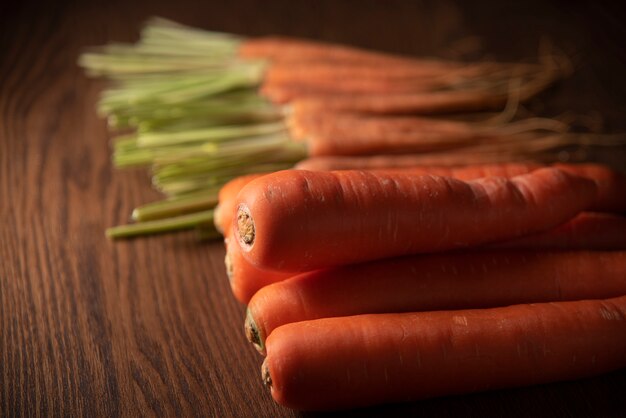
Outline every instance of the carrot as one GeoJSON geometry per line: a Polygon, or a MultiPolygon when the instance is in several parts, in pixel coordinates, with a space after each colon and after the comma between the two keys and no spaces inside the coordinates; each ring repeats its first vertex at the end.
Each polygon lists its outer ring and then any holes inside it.
{"type": "Polygon", "coordinates": [[[362,115],[350,113],[342,113],[318,111],[314,112],[303,112],[296,107],[289,116],[288,121],[291,136],[297,140],[303,140],[312,135],[324,134],[329,135],[333,134],[344,136],[351,133],[355,137],[363,137],[367,139],[392,133],[411,133],[415,131],[447,133],[451,135],[466,135],[470,130],[471,122],[420,116],[388,116],[362,115]]]}
{"type": "Polygon", "coordinates": [[[442,152],[438,153],[394,155],[352,156],[325,156],[311,157],[300,161],[293,167],[300,170],[319,171],[348,170],[375,170],[391,168],[409,168],[419,166],[455,166],[489,164],[514,160],[507,155],[499,156],[459,153],[442,152]]]}
{"type": "MultiPolygon", "coordinates": [[[[370,157],[317,157],[304,160],[295,165],[295,169],[318,171],[347,170],[392,171],[418,170],[422,169],[431,174],[453,177],[466,180],[481,177],[472,173],[474,166],[478,175],[484,169],[484,176],[502,176],[509,177],[513,174],[525,174],[545,165],[527,162],[491,164],[487,163],[473,165],[457,164],[448,168],[450,174],[446,174],[444,166],[431,166],[422,163],[428,163],[429,156],[415,155],[379,155],[370,157]],[[511,168],[512,173],[505,173],[511,168]]],[[[553,166],[569,173],[588,178],[594,181],[598,189],[597,198],[589,209],[595,211],[621,213],[626,213],[626,176],[622,173],[604,165],[591,163],[573,164],[558,163],[553,166]]],[[[463,159],[456,162],[463,163],[463,159]]]]}
{"type": "Polygon", "coordinates": [[[554,168],[546,168],[508,180],[503,178],[484,178],[469,182],[440,177],[376,173],[357,171],[315,172],[292,170],[274,173],[255,180],[244,187],[238,196],[237,221],[234,225],[234,236],[243,248],[245,257],[255,266],[266,269],[295,272],[414,253],[448,250],[513,238],[549,229],[569,219],[590,205],[595,196],[596,188],[592,181],[571,175],[554,168]]]}
{"type": "Polygon", "coordinates": [[[626,217],[603,213],[583,212],[571,220],[550,230],[515,239],[493,244],[493,247],[500,248],[533,249],[584,249],[605,250],[626,249],[626,217]]]}
{"type": "Polygon", "coordinates": [[[260,91],[271,95],[273,91],[280,90],[287,102],[291,101],[300,97],[318,94],[395,94],[425,92],[454,87],[454,85],[441,79],[432,78],[412,80],[378,80],[360,79],[353,77],[341,80],[334,77],[330,77],[327,79],[302,81],[296,82],[278,81],[274,78],[265,78],[262,84],[260,91]]]}
{"type": "Polygon", "coordinates": [[[368,113],[389,115],[394,114],[433,114],[498,109],[504,106],[507,100],[507,94],[490,94],[481,90],[471,91],[450,91],[404,94],[367,94],[355,95],[347,94],[303,95],[290,89],[279,87],[270,89],[266,87],[262,92],[265,97],[277,104],[289,103],[300,112],[314,112],[323,110],[334,111],[368,113]],[[298,98],[294,99],[296,93],[298,98]]]}
{"type": "Polygon", "coordinates": [[[527,80],[516,90],[510,90],[507,83],[502,83],[486,87],[475,87],[459,90],[448,90],[417,93],[389,94],[326,94],[298,95],[298,99],[293,100],[294,91],[285,91],[279,87],[271,89],[264,88],[263,94],[270,100],[276,103],[283,103],[290,102],[293,108],[303,112],[316,111],[333,112],[337,111],[382,114],[406,114],[411,113],[430,114],[503,108],[512,94],[521,102],[526,101],[546,88],[562,75],[562,69],[549,67],[527,80]]]}
{"type": "Polygon", "coordinates": [[[626,175],[622,173],[599,164],[590,164],[555,164],[555,166],[565,171],[594,180],[598,189],[598,195],[594,205],[589,209],[600,211],[608,211],[622,213],[626,213],[626,175]]]}
{"type": "Polygon", "coordinates": [[[314,112],[303,114],[299,111],[293,111],[288,120],[290,133],[294,139],[307,141],[309,156],[334,155],[354,155],[384,153],[429,152],[449,148],[458,148],[483,142],[501,142],[503,137],[507,142],[513,137],[519,140],[527,140],[521,135],[538,134],[553,131],[562,132],[568,128],[562,123],[551,119],[541,118],[529,118],[505,124],[493,124],[421,117],[362,115],[320,112],[314,112]]]}
{"type": "MultiPolygon", "coordinates": [[[[479,89],[489,91],[509,83],[511,79],[520,77],[519,71],[521,66],[512,66],[508,69],[490,70],[488,65],[470,65],[466,68],[437,69],[430,74],[425,74],[412,77],[395,76],[391,77],[384,72],[385,68],[378,69],[380,75],[372,71],[365,73],[362,68],[351,66],[341,66],[334,65],[333,69],[325,73],[320,72],[313,68],[303,66],[299,71],[295,71],[289,66],[283,69],[271,66],[266,73],[261,88],[262,93],[271,97],[276,92],[280,92],[281,102],[288,102],[309,96],[339,94],[404,94],[434,92],[440,90],[464,90],[479,89]]],[[[534,69],[535,74],[539,74],[539,67],[534,69]]],[[[524,75],[531,78],[533,73],[524,75]]]]}
{"type": "Polygon", "coordinates": [[[247,338],[263,354],[265,338],[278,327],[290,323],[315,319],[374,313],[386,313],[497,307],[523,303],[609,298],[626,294],[626,251],[603,252],[583,251],[556,252],[507,250],[485,250],[476,252],[409,256],[304,273],[289,279],[263,287],[249,301],[245,327],[247,338]]]}
{"type": "MultiPolygon", "coordinates": [[[[410,172],[417,174],[433,174],[443,176],[457,177],[463,179],[473,179],[488,176],[499,176],[510,177],[528,172],[541,166],[529,163],[524,164],[508,163],[506,164],[498,164],[479,166],[470,166],[462,168],[436,167],[410,167],[410,172]]],[[[238,177],[226,183],[220,190],[218,196],[218,204],[214,211],[214,220],[216,228],[223,233],[228,232],[236,209],[235,202],[237,195],[242,188],[251,181],[267,173],[260,173],[258,174],[251,174],[238,177]]]]}
{"type": "MultiPolygon", "coordinates": [[[[335,72],[326,74],[315,74],[314,69],[306,68],[299,73],[288,70],[281,74],[277,74],[275,67],[270,67],[262,83],[261,92],[271,96],[273,92],[280,91],[284,101],[289,102],[299,98],[315,95],[342,94],[404,94],[430,92],[441,90],[467,90],[479,85],[483,89],[492,88],[509,80],[511,74],[504,73],[496,74],[483,73],[470,76],[463,76],[459,70],[438,70],[438,74],[408,78],[380,76],[359,76],[359,68],[351,66],[344,69],[335,66],[335,72]]],[[[381,68],[381,73],[385,70],[381,68]]]]}
{"type": "Polygon", "coordinates": [[[428,167],[393,168],[380,170],[370,170],[375,173],[422,175],[432,175],[444,177],[449,177],[461,180],[474,180],[486,177],[504,177],[509,178],[524,174],[527,174],[545,166],[534,163],[516,163],[511,163],[472,165],[457,167],[440,167],[436,166],[428,167]]]}
{"type": "Polygon", "coordinates": [[[267,356],[262,366],[262,377],[276,402],[291,408],[310,410],[350,408],[390,402],[410,401],[433,397],[575,379],[609,372],[626,366],[626,296],[611,299],[515,305],[509,307],[473,310],[367,315],[322,319],[288,324],[275,329],[267,340],[267,356]]]}
{"type": "Polygon", "coordinates": [[[252,180],[262,176],[265,174],[255,173],[234,178],[223,185],[218,194],[218,204],[214,210],[214,223],[217,230],[222,233],[230,232],[231,228],[231,223],[236,209],[235,202],[236,196],[243,187],[252,180]]]}
{"type": "Polygon", "coordinates": [[[249,263],[243,256],[240,247],[234,239],[226,239],[226,252],[225,261],[227,274],[233,294],[241,303],[247,304],[254,294],[261,288],[271,283],[275,283],[289,278],[292,275],[279,272],[268,271],[257,268],[249,263]]]}
{"type": "Polygon", "coordinates": [[[322,62],[336,64],[349,64],[361,66],[417,66],[429,69],[432,68],[444,70],[451,67],[453,68],[463,64],[433,59],[420,59],[409,57],[405,57],[343,45],[294,38],[274,36],[268,36],[245,40],[239,47],[238,55],[242,58],[252,59],[257,58],[280,62],[296,62],[300,64],[308,62],[318,63],[322,62]]]}
{"type": "Polygon", "coordinates": [[[437,60],[427,60],[420,58],[411,58],[412,61],[389,66],[370,64],[360,64],[347,61],[339,62],[330,60],[304,61],[280,61],[272,62],[265,74],[265,80],[273,83],[286,84],[307,84],[313,82],[333,80],[341,82],[350,79],[356,79],[366,81],[430,80],[441,80],[447,82],[492,74],[534,74],[542,70],[541,66],[536,64],[481,62],[473,63],[437,60]]]}

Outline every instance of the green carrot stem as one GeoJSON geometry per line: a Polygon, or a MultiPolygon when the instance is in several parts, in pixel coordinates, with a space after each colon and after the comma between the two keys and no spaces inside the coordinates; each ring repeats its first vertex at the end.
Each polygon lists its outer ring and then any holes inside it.
{"type": "Polygon", "coordinates": [[[217,196],[218,190],[214,188],[202,192],[187,196],[150,203],[134,209],[132,213],[132,217],[135,221],[142,222],[159,219],[167,218],[204,210],[211,209],[217,204],[218,200],[217,196]]]}
{"type": "Polygon", "coordinates": [[[214,141],[220,141],[230,139],[262,135],[280,132],[286,130],[284,123],[280,122],[245,125],[220,126],[203,129],[191,130],[179,132],[153,133],[140,134],[138,141],[139,146],[161,146],[171,144],[177,144],[183,142],[214,141]]]}
{"type": "Polygon", "coordinates": [[[205,211],[169,218],[112,227],[106,230],[106,236],[113,239],[128,238],[145,235],[159,234],[169,232],[180,230],[191,229],[203,224],[209,224],[213,222],[213,209],[205,211]]]}

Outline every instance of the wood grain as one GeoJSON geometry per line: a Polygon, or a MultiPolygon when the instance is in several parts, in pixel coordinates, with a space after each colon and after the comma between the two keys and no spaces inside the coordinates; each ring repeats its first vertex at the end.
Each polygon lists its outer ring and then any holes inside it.
{"type": "MultiPolygon", "coordinates": [[[[559,40],[562,47],[580,57],[576,74],[550,91],[539,105],[548,112],[566,108],[579,112],[600,111],[608,128],[625,131],[626,85],[623,75],[626,68],[625,31],[619,9],[582,2],[524,2],[525,7],[501,5],[495,1],[470,6],[461,2],[355,1],[300,2],[239,0],[220,4],[199,1],[109,2],[95,7],[86,2],[0,4],[0,172],[0,416],[308,416],[276,406],[260,383],[260,356],[246,343],[242,330],[244,308],[231,297],[223,266],[222,244],[196,244],[192,235],[184,234],[113,243],[104,238],[105,227],[125,221],[133,206],[158,198],[149,188],[144,171],[113,171],[109,162],[108,139],[104,122],[95,115],[94,105],[103,83],[85,78],[75,62],[82,48],[111,40],[134,41],[141,21],[153,14],[208,28],[252,35],[279,33],[341,42],[407,54],[456,55],[480,39],[483,51],[505,60],[533,56],[542,34],[559,40]]],[[[626,387],[626,370],[587,380],[353,411],[353,416],[399,415],[440,416],[625,416],[626,402],[620,387],[626,387]]],[[[616,166],[626,166],[623,150],[602,156],[616,166]]]]}

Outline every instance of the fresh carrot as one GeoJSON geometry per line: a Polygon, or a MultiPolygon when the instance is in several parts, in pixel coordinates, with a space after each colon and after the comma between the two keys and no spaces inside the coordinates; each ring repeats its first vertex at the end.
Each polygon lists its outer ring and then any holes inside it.
{"type": "Polygon", "coordinates": [[[490,94],[481,90],[471,91],[450,91],[404,94],[376,94],[348,95],[330,94],[305,96],[293,99],[295,92],[291,89],[275,87],[270,90],[265,88],[262,93],[274,103],[281,104],[289,103],[300,112],[316,112],[324,110],[329,111],[353,112],[392,115],[393,114],[433,114],[498,109],[504,106],[508,97],[505,93],[490,94]]]}
{"type": "Polygon", "coordinates": [[[513,77],[514,68],[504,71],[490,73],[486,66],[481,73],[477,71],[472,75],[470,70],[477,70],[477,66],[464,68],[444,70],[438,69],[431,74],[412,77],[391,77],[385,72],[385,68],[378,69],[379,74],[374,75],[374,70],[364,75],[363,68],[352,66],[339,66],[335,65],[331,72],[324,73],[317,72],[315,67],[303,67],[298,71],[288,67],[280,70],[272,65],[266,73],[261,88],[261,92],[271,95],[273,91],[281,91],[284,100],[288,102],[296,99],[313,95],[338,94],[403,94],[429,92],[440,90],[465,90],[475,88],[480,85],[482,89],[488,89],[504,83],[513,77]]]}
{"type": "Polygon", "coordinates": [[[626,295],[626,251],[558,251],[482,250],[473,252],[410,256],[305,273],[263,287],[249,301],[245,327],[247,337],[262,354],[266,337],[278,327],[290,323],[315,319],[366,314],[485,308],[525,303],[607,298],[626,295]]]}
{"type": "Polygon", "coordinates": [[[306,83],[312,80],[326,80],[330,79],[345,80],[352,77],[362,80],[409,80],[432,79],[462,79],[485,75],[498,75],[502,74],[519,76],[531,74],[544,70],[541,64],[514,63],[489,61],[471,62],[447,61],[443,59],[430,59],[411,57],[410,60],[390,66],[372,64],[354,63],[349,60],[340,62],[330,60],[306,61],[302,62],[292,61],[274,61],[265,76],[273,81],[284,82],[306,83]]]}
{"type": "Polygon", "coordinates": [[[599,164],[589,164],[555,164],[555,166],[565,171],[594,180],[598,189],[598,195],[596,200],[589,210],[618,212],[619,213],[626,213],[626,175],[622,173],[599,164]]]}
{"type": "Polygon", "coordinates": [[[611,299],[531,304],[489,309],[368,315],[322,319],[288,324],[275,329],[266,341],[267,356],[262,366],[262,377],[277,402],[288,407],[304,410],[320,410],[358,407],[390,402],[400,402],[442,396],[575,379],[609,372],[626,366],[626,296],[611,299]]]}
{"type": "MultiPolygon", "coordinates": [[[[298,97],[319,93],[332,94],[342,92],[352,94],[356,92],[373,93],[406,93],[446,87],[451,88],[474,89],[476,93],[496,90],[508,97],[511,78],[523,80],[528,84],[519,95],[522,101],[537,93],[568,70],[557,63],[554,57],[540,65],[532,64],[483,62],[470,64],[459,62],[399,56],[342,45],[284,37],[266,37],[246,40],[239,46],[238,57],[244,59],[264,59],[271,63],[266,69],[262,91],[269,98],[279,103],[286,103],[298,97]]],[[[464,104],[463,108],[492,106],[474,94],[473,105],[464,104]]],[[[419,111],[439,112],[438,106],[433,107],[418,105],[419,111]]],[[[463,101],[460,96],[453,99],[447,106],[454,109],[463,101]]],[[[498,100],[497,108],[503,104],[498,100]]]]}
{"type": "Polygon", "coordinates": [[[542,69],[537,65],[516,63],[512,64],[488,62],[474,63],[467,63],[440,61],[421,61],[389,66],[369,65],[323,61],[311,62],[278,61],[269,66],[265,74],[265,81],[270,83],[307,85],[312,82],[315,86],[318,82],[329,81],[341,82],[356,79],[361,81],[384,82],[403,80],[417,80],[432,81],[447,84],[451,82],[496,73],[508,73],[523,74],[534,73],[542,69]]]}
{"type": "Polygon", "coordinates": [[[242,188],[251,181],[263,175],[255,173],[234,178],[222,186],[218,194],[218,204],[214,210],[214,223],[217,230],[222,233],[230,232],[232,220],[236,209],[235,200],[237,195],[242,188]]]}
{"type": "Polygon", "coordinates": [[[583,212],[571,220],[550,230],[515,239],[493,244],[492,247],[501,248],[532,249],[576,249],[609,250],[626,249],[626,217],[612,214],[588,212],[583,212]]]}
{"type": "Polygon", "coordinates": [[[241,303],[247,304],[254,294],[263,287],[271,283],[275,283],[290,278],[290,274],[259,269],[249,263],[243,256],[240,247],[234,239],[225,239],[226,247],[225,263],[227,273],[233,294],[241,303]]]}
{"type": "MultiPolygon", "coordinates": [[[[529,162],[507,163],[494,164],[454,165],[447,168],[443,166],[431,166],[422,163],[428,163],[429,156],[413,155],[380,155],[369,157],[317,157],[304,160],[295,165],[295,169],[318,171],[351,170],[385,171],[424,170],[430,174],[453,177],[466,180],[472,179],[484,176],[501,176],[508,177],[533,171],[546,165],[529,162]],[[485,172],[482,176],[478,176],[482,170],[485,172]],[[511,170],[509,174],[505,172],[511,170]]],[[[598,189],[598,193],[595,201],[589,209],[593,211],[621,213],[626,213],[626,175],[605,165],[591,163],[571,164],[558,163],[553,166],[569,173],[588,178],[594,181],[598,189]]],[[[464,162],[460,159],[457,163],[464,162]]]]}
{"type": "MultiPolygon", "coordinates": [[[[469,166],[461,168],[439,167],[412,167],[407,169],[412,173],[417,174],[432,174],[436,175],[454,177],[467,180],[488,176],[496,176],[511,177],[515,175],[523,174],[540,167],[540,165],[529,163],[522,164],[510,163],[500,164],[469,166]]],[[[232,219],[236,210],[236,200],[237,195],[242,188],[251,181],[267,173],[240,176],[226,183],[220,190],[218,196],[218,204],[214,211],[215,227],[222,233],[229,232],[232,219]]],[[[395,170],[388,170],[386,170],[392,172],[395,170]]]]}
{"type": "MultiPolygon", "coordinates": [[[[589,178],[595,181],[598,188],[598,197],[590,209],[612,212],[626,212],[626,193],[620,193],[626,189],[626,177],[622,174],[605,166],[594,164],[557,164],[555,166],[571,173],[589,178]]],[[[415,174],[431,174],[441,176],[452,177],[463,180],[471,180],[487,176],[510,177],[527,173],[543,166],[536,163],[504,163],[502,164],[487,164],[457,167],[405,167],[415,174]]],[[[241,189],[252,180],[257,178],[264,174],[250,174],[233,179],[224,185],[220,190],[218,197],[219,203],[215,210],[215,224],[217,229],[222,232],[229,231],[236,208],[235,198],[241,189]]],[[[597,234],[607,238],[612,237],[618,241],[617,229],[612,229],[606,220],[601,227],[599,221],[592,225],[586,222],[578,224],[574,230],[576,236],[583,236],[582,231],[590,228],[589,233],[596,228],[606,227],[607,232],[613,230],[612,234],[597,234]]],[[[341,169],[345,168],[344,161],[331,160],[326,164],[321,164],[321,170],[325,171],[341,169]]],[[[309,168],[306,163],[296,166],[305,169],[309,168]]],[[[368,168],[364,167],[353,166],[348,163],[349,168],[368,168]]],[[[405,156],[394,157],[393,161],[404,158],[405,156]]],[[[383,171],[395,172],[395,168],[387,169],[383,171]]],[[[385,159],[389,157],[371,157],[385,159]]],[[[397,173],[402,173],[402,167],[397,173]]],[[[594,230],[600,233],[600,228],[594,230]]],[[[314,164],[312,168],[320,166],[314,164]]],[[[374,168],[381,168],[378,164],[374,168]]],[[[565,235],[567,230],[562,230],[565,235]]]]}
{"type": "Polygon", "coordinates": [[[434,68],[440,70],[457,67],[462,64],[433,59],[421,59],[400,56],[367,50],[350,46],[295,38],[272,36],[252,38],[246,40],[239,46],[238,57],[252,59],[263,59],[275,62],[296,62],[300,64],[308,62],[318,63],[323,62],[337,64],[346,64],[370,66],[416,66],[429,69],[434,68]]]}
{"type": "Polygon", "coordinates": [[[489,164],[514,161],[523,162],[508,155],[488,155],[442,152],[437,153],[394,155],[352,156],[326,156],[310,157],[297,163],[294,168],[302,170],[317,171],[352,170],[374,170],[392,168],[409,168],[419,166],[455,166],[489,164]]]}
{"type": "Polygon", "coordinates": [[[382,114],[431,114],[481,110],[502,108],[513,94],[522,102],[531,98],[549,86],[560,74],[556,71],[547,71],[529,80],[515,91],[510,91],[505,84],[499,88],[472,88],[460,90],[448,90],[417,93],[378,94],[373,93],[356,95],[331,93],[327,94],[298,94],[298,99],[293,100],[294,96],[294,90],[278,87],[270,89],[266,87],[263,92],[265,96],[274,102],[281,104],[289,102],[295,110],[304,112],[317,111],[335,111],[382,114]]]}
{"type": "Polygon", "coordinates": [[[292,170],[274,173],[252,181],[242,189],[238,196],[237,221],[234,225],[234,237],[243,248],[245,257],[254,265],[263,269],[296,272],[415,253],[440,251],[510,239],[549,229],[568,220],[590,205],[596,195],[596,187],[592,181],[552,168],[547,168],[510,179],[489,177],[468,182],[442,177],[377,173],[358,171],[315,172],[292,170]]]}
{"type": "Polygon", "coordinates": [[[442,89],[453,85],[447,85],[445,80],[431,78],[414,80],[362,80],[354,77],[342,80],[329,77],[329,79],[301,81],[302,82],[290,82],[280,81],[270,78],[265,78],[261,87],[261,92],[271,94],[273,91],[280,90],[287,102],[291,101],[300,97],[318,94],[394,94],[428,92],[442,89]]]}
{"type": "Polygon", "coordinates": [[[313,112],[303,112],[296,107],[290,114],[287,121],[289,125],[291,136],[297,140],[303,140],[312,135],[329,135],[333,134],[345,137],[349,134],[358,137],[369,139],[387,134],[411,133],[415,131],[445,133],[459,136],[468,134],[473,126],[480,126],[480,123],[473,123],[459,120],[420,116],[389,116],[363,115],[351,113],[317,111],[313,112]]]}
{"type": "Polygon", "coordinates": [[[262,58],[277,63],[282,63],[283,67],[272,71],[272,64],[267,71],[262,93],[276,103],[286,103],[298,98],[309,99],[321,94],[327,106],[320,106],[309,102],[309,106],[323,108],[329,106],[334,110],[348,110],[389,113],[435,112],[483,109],[503,107],[511,93],[510,80],[514,78],[523,80],[524,87],[514,94],[522,100],[526,100],[544,89],[563,73],[563,69],[551,63],[544,68],[536,65],[483,63],[471,65],[460,63],[400,57],[350,47],[286,38],[270,37],[243,42],[238,53],[242,58],[262,58]],[[388,76],[381,77],[381,71],[401,67],[402,78],[392,79],[388,76]],[[433,91],[445,86],[453,89],[444,95],[433,91]],[[354,92],[366,93],[365,97],[353,97],[354,92]],[[406,75],[419,76],[419,80],[406,79],[406,75]],[[425,90],[432,90],[434,93],[419,94],[425,90]],[[358,70],[366,66],[370,71],[358,70]],[[467,76],[472,73],[474,77],[468,80],[467,76]],[[464,91],[456,92],[457,87],[464,91]]]}
{"type": "Polygon", "coordinates": [[[547,132],[564,132],[568,126],[556,120],[541,118],[529,118],[502,124],[421,117],[360,115],[342,113],[316,112],[303,113],[296,110],[290,114],[288,121],[291,136],[295,139],[306,141],[309,156],[336,155],[353,155],[385,153],[392,154],[411,152],[430,152],[448,148],[458,148],[483,142],[501,142],[503,137],[508,143],[513,136],[519,140],[527,140],[526,135],[533,134],[538,135],[547,132]]]}
{"type": "MultiPolygon", "coordinates": [[[[341,67],[334,66],[337,73],[315,74],[314,69],[304,67],[301,72],[285,71],[277,76],[274,67],[270,67],[261,85],[261,93],[267,97],[280,98],[279,103],[288,103],[295,100],[312,96],[341,95],[394,94],[410,94],[435,92],[440,91],[455,91],[472,90],[489,92],[503,89],[498,86],[507,85],[513,77],[519,77],[513,68],[505,71],[491,73],[486,69],[481,73],[470,75],[463,75],[465,68],[446,70],[439,70],[431,75],[407,78],[399,77],[385,77],[359,76],[359,70],[353,71],[355,67],[351,66],[341,71],[341,67]],[[346,75],[350,71],[353,75],[346,75]]],[[[526,74],[525,77],[532,77],[532,74],[526,74]]]]}

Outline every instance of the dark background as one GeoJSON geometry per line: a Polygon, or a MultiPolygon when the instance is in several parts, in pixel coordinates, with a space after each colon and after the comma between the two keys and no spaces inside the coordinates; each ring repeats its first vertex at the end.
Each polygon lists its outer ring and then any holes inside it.
{"type": "MultiPolygon", "coordinates": [[[[141,21],[154,14],[209,29],[250,35],[279,34],[300,36],[412,55],[532,60],[544,38],[572,57],[577,71],[529,105],[532,110],[548,116],[570,110],[609,132],[626,132],[626,32],[624,7],[607,2],[555,1],[500,2],[496,1],[188,1],[0,3],[0,416],[173,416],[317,416],[297,413],[275,405],[260,382],[261,357],[246,343],[242,330],[244,308],[231,297],[223,266],[224,249],[220,243],[197,244],[190,233],[114,243],[103,237],[105,227],[124,222],[133,207],[157,198],[142,170],[113,171],[109,162],[108,139],[104,122],[95,115],[94,106],[103,83],[85,78],[75,63],[82,48],[111,41],[135,41],[141,21]]],[[[592,379],[374,408],[350,413],[354,415],[475,416],[626,416],[626,370],[592,379]]],[[[626,167],[624,149],[594,152],[620,169],[626,167]]]]}

